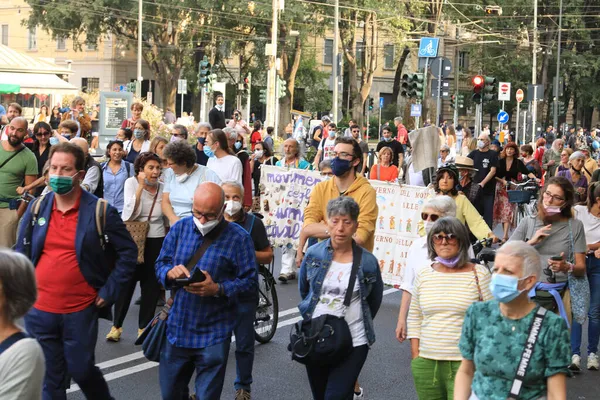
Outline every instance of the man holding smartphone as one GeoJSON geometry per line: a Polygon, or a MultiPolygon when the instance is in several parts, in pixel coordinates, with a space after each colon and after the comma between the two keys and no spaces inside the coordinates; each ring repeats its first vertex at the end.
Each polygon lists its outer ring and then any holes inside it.
{"type": "Polygon", "coordinates": [[[219,400],[221,395],[232,333],[236,322],[238,310],[237,301],[238,296],[256,291],[257,285],[256,259],[252,240],[247,232],[239,225],[229,223],[223,219],[225,208],[224,192],[218,184],[206,182],[198,186],[193,197],[192,216],[184,218],[172,226],[165,239],[155,266],[157,278],[166,289],[171,289],[177,280],[198,276],[199,282],[184,284],[182,289],[176,291],[167,323],[167,340],[160,356],[159,376],[162,398],[166,400],[189,398],[188,385],[194,371],[196,372],[195,389],[197,398],[205,400],[219,400]],[[197,273],[197,269],[203,273],[204,280],[197,273]]]}
{"type": "Polygon", "coordinates": [[[227,125],[227,127],[235,129],[240,136],[245,137],[245,135],[248,135],[252,132],[247,123],[247,122],[242,119],[242,114],[240,110],[234,110],[233,117],[227,125]]]}

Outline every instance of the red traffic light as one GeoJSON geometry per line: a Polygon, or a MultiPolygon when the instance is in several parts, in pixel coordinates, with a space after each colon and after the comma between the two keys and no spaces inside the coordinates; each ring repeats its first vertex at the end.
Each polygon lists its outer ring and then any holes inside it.
{"type": "Polygon", "coordinates": [[[484,78],[481,76],[475,76],[472,80],[473,85],[475,86],[479,86],[483,85],[484,81],[484,78]]]}

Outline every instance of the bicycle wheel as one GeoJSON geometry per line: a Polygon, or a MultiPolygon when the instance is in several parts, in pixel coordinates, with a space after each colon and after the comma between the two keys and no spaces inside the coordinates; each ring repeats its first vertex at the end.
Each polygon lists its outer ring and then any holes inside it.
{"type": "Polygon", "coordinates": [[[258,294],[259,296],[254,325],[255,335],[255,340],[262,344],[269,342],[273,337],[276,331],[278,319],[278,300],[275,285],[275,281],[270,271],[260,264],[258,276],[258,294]]]}

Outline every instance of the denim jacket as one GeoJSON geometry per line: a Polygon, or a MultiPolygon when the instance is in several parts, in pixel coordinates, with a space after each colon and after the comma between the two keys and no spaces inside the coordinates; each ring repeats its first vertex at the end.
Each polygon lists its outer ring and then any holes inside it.
{"type": "MultiPolygon", "coordinates": [[[[302,299],[298,306],[302,317],[306,320],[311,319],[320,297],[323,282],[331,264],[333,256],[333,250],[330,239],[310,247],[303,260],[300,270],[298,282],[300,294],[302,299]]],[[[383,290],[383,282],[377,260],[374,255],[363,248],[361,261],[358,270],[357,277],[362,305],[363,319],[366,335],[370,347],[375,341],[375,334],[373,324],[373,319],[377,313],[382,302],[383,290]]]]}

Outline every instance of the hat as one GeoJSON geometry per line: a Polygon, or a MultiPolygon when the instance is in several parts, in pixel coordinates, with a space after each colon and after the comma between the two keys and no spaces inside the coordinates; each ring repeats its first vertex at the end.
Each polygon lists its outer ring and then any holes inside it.
{"type": "Polygon", "coordinates": [[[455,159],[455,164],[458,169],[465,169],[474,171],[478,171],[478,169],[474,168],[474,162],[471,158],[463,156],[456,156],[455,159]]]}
{"type": "Polygon", "coordinates": [[[582,145],[580,146],[579,146],[577,150],[580,151],[587,151],[589,154],[590,150],[589,147],[586,145],[582,145]]]}

